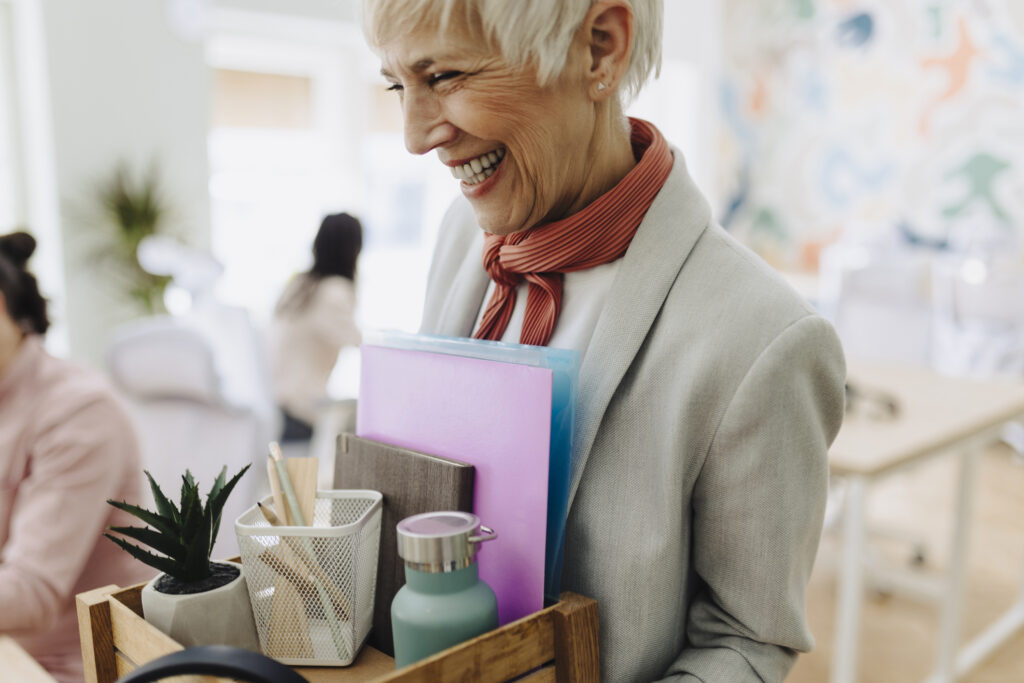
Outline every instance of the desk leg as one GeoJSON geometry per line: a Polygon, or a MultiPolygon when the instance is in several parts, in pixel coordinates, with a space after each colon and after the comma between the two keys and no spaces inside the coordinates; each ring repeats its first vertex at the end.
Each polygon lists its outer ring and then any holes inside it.
{"type": "Polygon", "coordinates": [[[859,643],[861,612],[864,594],[864,571],[865,527],[867,480],[863,476],[852,475],[847,478],[842,526],[843,547],[838,589],[836,625],[831,675],[831,683],[854,683],[857,679],[857,662],[859,651],[859,643]]]}
{"type": "Polygon", "coordinates": [[[957,677],[955,666],[961,633],[961,623],[969,547],[969,534],[973,507],[974,481],[977,468],[978,454],[977,449],[972,448],[961,453],[959,457],[960,466],[952,541],[950,552],[946,596],[941,605],[941,617],[935,670],[928,683],[952,683],[957,677]]]}

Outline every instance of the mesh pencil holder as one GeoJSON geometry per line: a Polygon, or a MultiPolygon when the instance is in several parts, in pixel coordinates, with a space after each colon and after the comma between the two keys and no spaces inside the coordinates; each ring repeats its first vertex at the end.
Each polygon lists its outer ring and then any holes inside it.
{"type": "MultiPolygon", "coordinates": [[[[345,666],[351,664],[362,645],[372,624],[381,525],[382,493],[368,490],[321,490],[316,493],[313,526],[271,526],[256,505],[243,513],[234,524],[262,652],[285,664],[315,666],[345,666]]],[[[265,506],[273,504],[270,496],[260,502],[265,506]]]]}

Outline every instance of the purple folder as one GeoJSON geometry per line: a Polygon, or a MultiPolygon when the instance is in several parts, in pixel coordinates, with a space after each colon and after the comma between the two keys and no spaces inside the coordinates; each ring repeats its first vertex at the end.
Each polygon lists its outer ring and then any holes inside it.
{"type": "Polygon", "coordinates": [[[551,419],[552,377],[551,369],[442,354],[364,345],[362,349],[361,377],[357,425],[357,436],[472,464],[476,469],[474,511],[485,525],[494,528],[499,538],[481,545],[478,560],[480,575],[496,592],[501,625],[520,618],[543,608],[548,471],[551,419]]]}

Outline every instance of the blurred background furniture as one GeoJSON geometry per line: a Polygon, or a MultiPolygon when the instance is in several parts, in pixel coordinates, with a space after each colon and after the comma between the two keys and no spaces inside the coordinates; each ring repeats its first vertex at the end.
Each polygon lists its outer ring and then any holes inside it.
{"type": "Polygon", "coordinates": [[[237,543],[232,528],[233,520],[268,490],[264,469],[268,441],[277,437],[280,419],[265,381],[265,366],[260,357],[257,338],[246,316],[232,316],[227,310],[222,317],[157,316],[135,320],[116,329],[108,347],[107,366],[115,384],[123,394],[138,434],[145,467],[162,487],[174,489],[175,482],[187,467],[205,491],[225,465],[230,477],[247,464],[256,465],[241,480],[224,508],[221,532],[214,550],[214,556],[237,555],[237,543]]]}
{"type": "MultiPolygon", "coordinates": [[[[566,592],[558,603],[517,621],[456,646],[425,660],[396,671],[393,659],[369,646],[364,646],[353,665],[346,667],[296,668],[297,672],[312,683],[345,683],[359,681],[418,683],[438,681],[509,681],[514,680],[555,681],[559,683],[590,683],[599,680],[598,605],[593,599],[566,592]]],[[[108,586],[77,595],[77,605],[86,683],[112,683],[141,665],[184,648],[143,620],[140,593],[141,585],[124,588],[108,586]]]]}
{"type": "Polygon", "coordinates": [[[958,652],[977,452],[1000,437],[1006,422],[1024,417],[1024,386],[1018,382],[949,378],[929,370],[853,359],[848,366],[850,382],[894,397],[899,411],[888,418],[856,409],[849,413],[829,454],[831,475],[844,479],[847,487],[842,516],[842,552],[838,591],[835,642],[831,680],[835,683],[856,682],[861,605],[868,572],[873,583],[924,597],[939,605],[941,621],[932,683],[952,681],[984,658],[1024,623],[1024,602],[1019,602],[1007,615],[958,652]],[[866,565],[866,511],[869,484],[927,459],[944,455],[954,456],[960,461],[947,574],[938,585],[917,573],[866,565]]]}
{"type": "Polygon", "coordinates": [[[848,355],[860,358],[897,362],[921,366],[929,365],[931,350],[930,268],[931,253],[925,250],[888,244],[883,245],[840,242],[823,249],[820,260],[819,289],[819,307],[823,315],[832,322],[848,355]]]}

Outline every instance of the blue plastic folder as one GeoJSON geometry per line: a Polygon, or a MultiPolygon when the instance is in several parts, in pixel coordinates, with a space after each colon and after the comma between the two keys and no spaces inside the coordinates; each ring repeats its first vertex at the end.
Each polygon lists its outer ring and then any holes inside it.
{"type": "Polygon", "coordinates": [[[560,583],[564,554],[564,546],[579,377],[580,357],[579,351],[492,341],[397,332],[370,332],[364,336],[364,344],[385,347],[445,354],[545,368],[552,370],[552,387],[547,526],[545,553],[544,592],[547,599],[557,602],[560,592],[560,583]]]}

